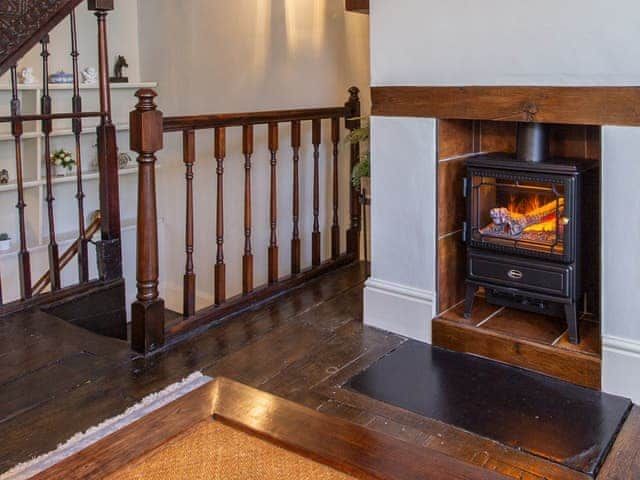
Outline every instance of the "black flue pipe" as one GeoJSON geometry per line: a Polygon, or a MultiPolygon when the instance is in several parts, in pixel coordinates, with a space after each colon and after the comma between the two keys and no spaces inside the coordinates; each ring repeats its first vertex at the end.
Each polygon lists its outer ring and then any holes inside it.
{"type": "Polygon", "coordinates": [[[518,123],[517,136],[517,159],[524,162],[539,163],[548,160],[549,156],[549,148],[548,125],[540,123],[518,123]]]}

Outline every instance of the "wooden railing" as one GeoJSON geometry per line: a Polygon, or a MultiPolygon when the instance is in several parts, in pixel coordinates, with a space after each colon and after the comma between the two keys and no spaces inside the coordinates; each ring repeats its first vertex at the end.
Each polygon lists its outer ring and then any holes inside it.
{"type": "MultiPolygon", "coordinates": [[[[93,112],[83,112],[78,62],[80,56],[75,12],[71,8],[78,4],[78,0],[69,0],[59,3],[59,10],[48,12],[47,29],[40,38],[42,77],[42,90],[39,113],[23,115],[19,91],[17,67],[18,53],[24,53],[31,44],[31,37],[25,31],[24,42],[16,46],[16,50],[3,52],[2,62],[14,61],[10,68],[11,94],[10,116],[0,117],[0,123],[10,123],[15,149],[16,188],[18,225],[17,231],[18,249],[17,253],[20,291],[20,299],[15,304],[31,305],[35,296],[44,294],[46,285],[52,293],[62,290],[61,271],[72,253],[78,258],[78,285],[90,284],[88,248],[90,229],[86,229],[83,183],[83,162],[81,144],[81,136],[83,132],[83,120],[91,118],[99,119],[100,123],[97,129],[100,202],[100,222],[101,240],[96,242],[99,274],[101,282],[122,279],[119,200],[118,195],[118,167],[115,125],[111,122],[111,111],[107,33],[107,15],[113,8],[112,0],[90,0],[87,5],[97,16],[97,40],[99,59],[99,76],[100,110],[93,112]],[[48,278],[32,284],[31,250],[27,238],[24,164],[27,160],[22,149],[25,122],[40,122],[43,145],[41,158],[28,160],[40,162],[45,166],[44,184],[45,190],[48,263],[48,278]],[[73,136],[75,140],[76,192],[78,219],[78,238],[67,255],[60,256],[56,228],[53,167],[51,162],[53,122],[62,119],[71,120],[73,136]],[[50,49],[48,33],[68,14],[71,44],[70,59],[73,75],[73,95],[67,112],[53,113],[49,84],[49,63],[50,49]]],[[[12,305],[7,311],[14,311],[17,305],[12,305]]],[[[27,22],[28,12],[22,12],[27,22]]],[[[52,9],[57,2],[50,2],[52,9]]],[[[3,302],[0,294],[0,307],[3,302]]]]}
{"type": "MultiPolygon", "coordinates": [[[[165,336],[175,336],[189,329],[206,324],[282,293],[320,274],[358,259],[360,239],[360,212],[357,190],[350,188],[350,226],[346,234],[346,252],[343,254],[339,217],[339,191],[341,182],[351,183],[349,178],[339,178],[339,155],[341,124],[351,131],[360,127],[360,104],[358,88],[352,87],[346,106],[327,108],[216,115],[202,115],[163,118],[155,103],[156,92],[146,89],[136,92],[139,101],[131,116],[131,149],[139,153],[137,272],[137,300],[132,307],[132,343],[135,350],[148,353],[165,344],[165,336]],[[158,228],[155,173],[156,153],[163,149],[163,133],[181,132],[183,140],[183,159],[186,171],[185,271],[183,285],[183,321],[171,326],[166,326],[164,301],[159,294],[158,228]],[[193,183],[196,158],[196,131],[212,130],[216,168],[216,192],[217,204],[215,213],[216,261],[214,267],[213,305],[196,311],[196,275],[194,269],[194,206],[193,183]],[[238,186],[244,193],[243,220],[242,295],[227,299],[227,267],[224,248],[225,240],[224,173],[228,130],[235,127],[242,129],[242,153],[244,157],[244,183],[238,186]],[[254,128],[257,124],[266,126],[270,156],[269,183],[269,242],[264,245],[268,268],[266,285],[254,286],[254,255],[252,211],[252,159],[254,152],[254,128]],[[279,128],[283,124],[291,124],[291,159],[293,166],[292,182],[291,241],[290,274],[283,277],[279,273],[278,204],[277,177],[280,145],[279,128]],[[313,225],[311,235],[311,266],[303,271],[301,259],[300,206],[300,172],[301,126],[303,122],[311,122],[313,153],[313,225]],[[323,121],[330,125],[332,178],[327,188],[331,194],[332,222],[330,232],[331,257],[323,261],[320,222],[320,165],[323,121]]],[[[358,160],[359,145],[352,145],[350,152],[350,170],[358,160]]]]}

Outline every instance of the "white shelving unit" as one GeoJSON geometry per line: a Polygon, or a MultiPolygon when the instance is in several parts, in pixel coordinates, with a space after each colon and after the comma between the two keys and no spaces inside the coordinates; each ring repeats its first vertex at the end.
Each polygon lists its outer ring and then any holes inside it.
{"type": "MultiPolygon", "coordinates": [[[[25,214],[28,246],[30,250],[38,250],[48,242],[47,205],[45,201],[46,187],[44,148],[44,139],[40,122],[25,122],[22,140],[22,163],[26,209],[25,214]]],[[[9,184],[0,185],[0,232],[8,232],[12,239],[12,251],[1,253],[0,258],[15,254],[18,239],[16,167],[15,160],[15,146],[10,123],[0,124],[0,169],[6,169],[10,176],[9,184]]],[[[66,176],[53,178],[56,235],[59,240],[77,237],[77,224],[76,177],[73,173],[66,176]]],[[[85,212],[87,216],[99,208],[98,181],[99,176],[96,163],[96,133],[97,119],[84,119],[81,140],[83,179],[83,188],[85,195],[85,212]]],[[[135,91],[140,88],[156,88],[156,82],[111,84],[112,98],[112,117],[116,124],[118,146],[121,152],[128,153],[133,160],[135,155],[129,152],[128,117],[136,102],[135,91]]],[[[53,131],[51,135],[51,151],[62,148],[75,154],[75,139],[71,127],[71,120],[56,120],[53,124],[53,131]]],[[[69,84],[49,84],[53,111],[59,113],[72,111],[73,86],[69,84]]],[[[43,85],[19,85],[19,91],[23,114],[40,114],[40,100],[43,85]]],[[[121,198],[135,198],[137,168],[134,163],[119,171],[121,198]]],[[[99,111],[99,90],[97,85],[80,85],[84,111],[99,111]]],[[[7,84],[0,84],[0,116],[10,116],[11,87],[7,84]]],[[[124,224],[135,217],[135,205],[122,204],[120,209],[124,224]]]]}

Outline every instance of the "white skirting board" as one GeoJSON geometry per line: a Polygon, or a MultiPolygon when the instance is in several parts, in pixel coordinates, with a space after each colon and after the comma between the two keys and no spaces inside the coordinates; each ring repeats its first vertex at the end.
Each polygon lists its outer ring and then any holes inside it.
{"type": "Polygon", "coordinates": [[[604,336],[603,341],[602,386],[603,391],[631,398],[635,404],[640,404],[640,360],[640,342],[630,340],[612,336],[604,336]]]}
{"type": "Polygon", "coordinates": [[[432,292],[371,278],[366,283],[364,294],[364,317],[366,325],[378,328],[424,342],[431,343],[431,325],[434,314],[433,295],[432,292]]]}

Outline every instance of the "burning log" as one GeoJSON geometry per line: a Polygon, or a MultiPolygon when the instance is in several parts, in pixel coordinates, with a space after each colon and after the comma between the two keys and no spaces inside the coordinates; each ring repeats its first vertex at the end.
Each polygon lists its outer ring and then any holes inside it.
{"type": "Polygon", "coordinates": [[[551,222],[555,222],[556,218],[564,212],[564,197],[532,210],[524,214],[510,211],[507,207],[498,207],[490,210],[490,216],[494,222],[480,231],[484,234],[498,233],[498,229],[502,235],[507,234],[514,237],[522,234],[526,228],[539,224],[551,222]]]}

